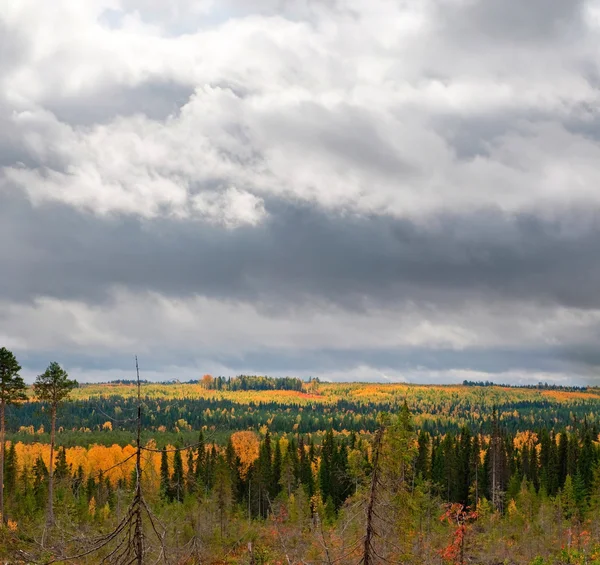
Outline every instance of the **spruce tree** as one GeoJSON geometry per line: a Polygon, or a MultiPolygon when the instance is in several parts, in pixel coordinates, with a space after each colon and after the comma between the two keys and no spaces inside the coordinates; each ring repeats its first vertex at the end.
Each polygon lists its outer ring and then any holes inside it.
{"type": "Polygon", "coordinates": [[[213,491],[213,495],[219,516],[220,532],[221,537],[223,537],[225,524],[232,502],[232,488],[231,471],[223,455],[218,455],[215,464],[215,473],[213,491]]]}
{"type": "Polygon", "coordinates": [[[48,489],[48,481],[49,471],[40,455],[36,460],[36,461],[33,467],[33,491],[37,510],[44,508],[44,502],[46,498],[48,489]]]}
{"type": "Polygon", "coordinates": [[[173,499],[179,502],[183,501],[185,489],[185,482],[182,457],[180,448],[174,452],[173,465],[173,473],[171,482],[173,493],[173,499]]]}
{"type": "Polygon", "coordinates": [[[200,489],[203,490],[204,482],[204,474],[206,454],[206,448],[204,442],[204,436],[202,431],[200,431],[198,443],[197,454],[195,468],[196,481],[200,489]]]}
{"type": "Polygon", "coordinates": [[[66,455],[66,450],[63,446],[58,452],[56,464],[54,472],[55,479],[58,481],[61,481],[67,478],[70,474],[69,468],[67,464],[66,455]]]}
{"type": "Polygon", "coordinates": [[[170,476],[168,454],[165,447],[161,451],[160,479],[160,495],[163,500],[170,501],[172,497],[171,493],[170,476]]]}
{"type": "Polygon", "coordinates": [[[14,441],[11,443],[6,456],[5,463],[4,483],[6,488],[9,493],[14,493],[16,488],[17,480],[17,455],[14,441]]]}
{"type": "Polygon", "coordinates": [[[331,498],[333,503],[334,486],[333,485],[333,457],[335,448],[332,429],[327,431],[323,440],[321,451],[321,459],[318,474],[319,487],[322,499],[324,502],[331,498]]]}
{"type": "Polygon", "coordinates": [[[569,458],[570,450],[572,453],[572,446],[577,442],[575,441],[569,442],[569,439],[565,429],[560,435],[558,446],[558,486],[561,487],[563,486],[567,476],[569,474],[573,475],[575,471],[570,463],[569,458]],[[571,442],[571,451],[569,448],[571,442]]]}
{"type": "Polygon", "coordinates": [[[189,495],[195,493],[196,489],[195,466],[194,453],[194,449],[187,449],[187,466],[185,480],[186,491],[189,495]]]}
{"type": "Polygon", "coordinates": [[[469,502],[475,510],[478,505],[480,496],[482,495],[481,482],[482,477],[481,460],[481,446],[479,436],[479,434],[474,434],[471,452],[470,468],[471,484],[469,492],[469,502]]]}
{"type": "Polygon", "coordinates": [[[306,452],[303,438],[300,438],[299,443],[299,479],[304,488],[309,499],[313,496],[315,490],[314,479],[312,471],[312,467],[309,453],[306,452]]]}
{"type": "Polygon", "coordinates": [[[275,442],[273,461],[270,486],[269,493],[271,500],[274,500],[279,493],[281,489],[280,481],[281,477],[282,461],[281,449],[279,440],[278,438],[275,442]]]}
{"type": "Polygon", "coordinates": [[[428,433],[422,430],[418,434],[417,444],[418,446],[417,457],[415,463],[415,471],[418,476],[425,480],[430,479],[430,437],[428,433]]]}

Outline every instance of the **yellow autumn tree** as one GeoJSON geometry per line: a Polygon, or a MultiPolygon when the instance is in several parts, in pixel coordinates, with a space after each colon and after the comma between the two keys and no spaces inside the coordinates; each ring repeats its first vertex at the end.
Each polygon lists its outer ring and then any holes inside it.
{"type": "Polygon", "coordinates": [[[240,473],[243,479],[246,477],[250,468],[253,463],[259,456],[259,440],[255,432],[249,431],[240,431],[232,434],[231,441],[236,454],[239,457],[241,465],[240,473]]]}

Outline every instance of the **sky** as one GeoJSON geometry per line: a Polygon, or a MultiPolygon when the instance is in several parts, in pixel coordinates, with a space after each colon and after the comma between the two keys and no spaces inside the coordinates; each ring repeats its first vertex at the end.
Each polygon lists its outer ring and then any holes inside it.
{"type": "Polygon", "coordinates": [[[188,380],[211,375],[260,374],[328,379],[451,383],[466,379],[513,383],[600,384],[600,0],[102,0],[0,1],[0,343],[15,352],[29,381],[55,359],[82,382],[132,377],[137,353],[143,378],[188,380]]]}

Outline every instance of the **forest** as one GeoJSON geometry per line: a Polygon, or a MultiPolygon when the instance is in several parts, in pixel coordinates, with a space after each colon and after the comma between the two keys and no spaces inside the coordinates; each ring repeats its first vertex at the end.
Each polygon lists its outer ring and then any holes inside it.
{"type": "Polygon", "coordinates": [[[0,557],[9,563],[230,563],[333,564],[438,563],[600,564],[600,425],[596,415],[600,402],[600,390],[594,388],[506,387],[480,383],[446,386],[367,383],[331,383],[253,376],[222,378],[205,375],[187,383],[139,383],[131,378],[111,383],[77,385],[60,365],[52,362],[30,387],[19,377],[20,366],[12,353],[0,348],[1,507],[0,557]]]}

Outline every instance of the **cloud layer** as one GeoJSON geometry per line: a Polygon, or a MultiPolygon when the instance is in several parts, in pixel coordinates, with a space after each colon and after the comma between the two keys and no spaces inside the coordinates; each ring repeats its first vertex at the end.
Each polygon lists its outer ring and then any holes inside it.
{"type": "Polygon", "coordinates": [[[128,372],[133,353],[144,354],[148,371],[157,378],[193,378],[206,371],[314,375],[330,378],[454,381],[472,377],[511,381],[594,382],[599,361],[594,345],[600,332],[600,114],[600,3],[548,1],[442,0],[408,1],[214,0],[92,0],[81,3],[57,0],[51,6],[27,0],[0,3],[0,234],[0,248],[0,340],[16,350],[31,375],[56,357],[82,378],[96,379],[128,372]]]}

